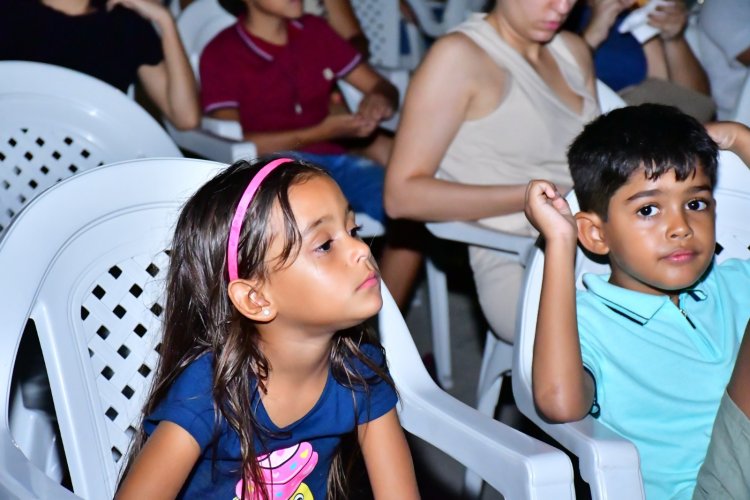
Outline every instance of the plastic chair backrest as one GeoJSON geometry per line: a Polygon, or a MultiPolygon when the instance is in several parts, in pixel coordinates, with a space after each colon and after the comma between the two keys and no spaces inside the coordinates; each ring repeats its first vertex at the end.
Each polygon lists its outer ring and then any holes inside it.
{"type": "MultiPolygon", "coordinates": [[[[600,439],[610,441],[605,447],[609,445],[611,454],[622,453],[619,457],[599,457],[612,461],[607,464],[586,462],[579,454],[582,478],[591,484],[593,498],[637,498],[642,495],[642,484],[632,484],[634,478],[639,479],[638,458],[634,447],[627,442],[626,446],[618,447],[616,441],[625,441],[589,416],[582,421],[569,424],[550,424],[545,422],[536,411],[531,390],[531,375],[534,339],[543,272],[544,253],[537,247],[533,252],[528,264],[525,283],[520,300],[513,368],[513,391],[518,408],[565,447],[576,453],[588,446],[579,442],[600,439]],[[630,475],[620,484],[612,484],[596,476],[612,464],[628,469],[628,461],[638,475],[630,475]]],[[[719,158],[718,182],[714,193],[717,201],[717,215],[716,234],[721,250],[717,252],[716,258],[719,263],[728,258],[750,259],[750,227],[745,216],[750,212],[750,170],[734,153],[722,151],[719,158]]],[[[595,273],[600,274],[609,272],[609,266],[597,263],[587,258],[579,248],[576,259],[576,287],[583,289],[581,278],[584,273],[595,273]]],[[[572,192],[567,198],[574,213],[578,211],[578,205],[572,192]]],[[[623,479],[625,473],[617,479],[623,479]]]]}
{"type": "Polygon", "coordinates": [[[741,91],[736,104],[734,113],[731,120],[745,124],[746,126],[750,126],[750,70],[746,77],[741,91]]]}
{"type": "Polygon", "coordinates": [[[370,63],[375,66],[393,69],[401,67],[401,53],[400,42],[401,38],[399,22],[401,18],[398,0],[351,0],[352,6],[370,45],[370,63]]]}
{"type": "Polygon", "coordinates": [[[40,63],[17,61],[1,61],[0,69],[0,137],[0,235],[4,231],[17,213],[39,193],[62,179],[104,163],[151,156],[183,156],[160,125],[142,108],[117,89],[93,77],[64,68],[40,63]]]}
{"type": "Polygon", "coordinates": [[[217,0],[196,0],[186,7],[177,19],[177,27],[186,52],[197,79],[199,79],[199,62],[203,49],[218,33],[236,22],[236,18],[221,7],[217,0]]]}
{"type": "Polygon", "coordinates": [[[600,110],[603,113],[619,108],[624,107],[628,104],[612,89],[600,80],[597,79],[596,85],[600,110]]]}
{"type": "MultiPolygon", "coordinates": [[[[145,159],[98,167],[59,184],[32,202],[0,243],[0,267],[5,271],[0,286],[0,342],[0,403],[0,497],[43,498],[112,498],[117,476],[158,359],[163,284],[172,230],[184,200],[225,165],[202,160],[184,159],[145,159]],[[28,463],[10,437],[7,410],[11,375],[24,325],[29,317],[35,321],[44,357],[75,496],[28,463]],[[38,234],[45,234],[44,245],[38,244],[38,234]]],[[[484,416],[438,389],[422,365],[402,316],[387,290],[383,287],[384,308],[380,318],[383,343],[393,356],[389,367],[402,395],[399,407],[404,427],[478,471],[497,488],[515,498],[572,498],[572,473],[569,461],[560,451],[484,416]]]]}

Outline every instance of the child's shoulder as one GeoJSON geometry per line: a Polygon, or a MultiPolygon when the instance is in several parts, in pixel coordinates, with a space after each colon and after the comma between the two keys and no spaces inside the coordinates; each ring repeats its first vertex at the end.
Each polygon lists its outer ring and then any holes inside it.
{"type": "Polygon", "coordinates": [[[359,345],[359,350],[365,360],[361,359],[355,355],[351,355],[347,358],[346,362],[349,368],[359,373],[367,378],[374,376],[375,372],[371,365],[375,366],[382,369],[386,369],[385,353],[382,347],[378,345],[367,343],[363,343],[359,345]]]}

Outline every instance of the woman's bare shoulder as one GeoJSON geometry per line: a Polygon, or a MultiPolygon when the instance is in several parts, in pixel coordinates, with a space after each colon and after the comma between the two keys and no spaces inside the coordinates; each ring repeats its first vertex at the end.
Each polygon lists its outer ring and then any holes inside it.
{"type": "Polygon", "coordinates": [[[588,73],[593,73],[593,62],[591,54],[591,50],[582,37],[574,33],[567,31],[562,31],[557,35],[569,50],[578,63],[579,67],[588,73]]]}

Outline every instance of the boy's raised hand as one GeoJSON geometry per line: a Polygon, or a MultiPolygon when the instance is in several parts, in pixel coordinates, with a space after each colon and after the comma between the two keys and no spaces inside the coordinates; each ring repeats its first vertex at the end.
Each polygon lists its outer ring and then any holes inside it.
{"type": "Polygon", "coordinates": [[[706,124],[706,129],[711,138],[716,142],[720,149],[732,151],[742,158],[745,163],[750,163],[750,129],[746,126],[737,122],[726,121],[724,122],[715,122],[706,124]]]}
{"type": "Polygon", "coordinates": [[[576,243],[577,237],[577,225],[569,205],[553,183],[545,180],[533,180],[528,183],[525,198],[525,214],[530,222],[548,241],[558,239],[576,243]]]}

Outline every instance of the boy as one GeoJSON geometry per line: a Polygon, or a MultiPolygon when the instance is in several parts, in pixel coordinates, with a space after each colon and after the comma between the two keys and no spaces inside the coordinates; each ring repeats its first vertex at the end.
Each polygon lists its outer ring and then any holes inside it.
{"type": "MultiPolygon", "coordinates": [[[[727,385],[750,314],[750,261],[730,261],[713,266],[715,243],[715,204],[712,194],[716,181],[717,145],[698,122],[673,108],[651,104],[615,110],[592,121],[571,145],[568,158],[581,211],[573,217],[566,202],[549,181],[532,181],[527,191],[526,214],[546,239],[544,276],[534,349],[533,390],[537,408],[547,419],[560,422],[578,420],[590,413],[637,446],[646,493],[648,499],[690,498],[711,437],[712,425],[727,385]],[[577,240],[588,252],[609,257],[611,276],[584,275],[586,291],[575,293],[574,262],[577,240]]],[[[714,124],[711,133],[724,146],[739,153],[747,163],[750,158],[750,132],[738,124],[714,124]]],[[[745,437],[750,435],[749,405],[739,411],[745,437]]]]}

